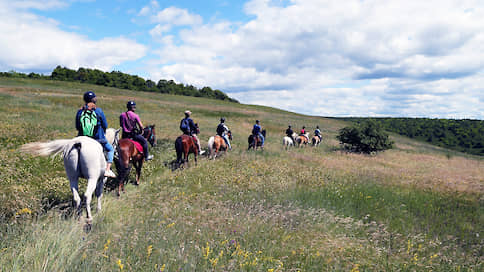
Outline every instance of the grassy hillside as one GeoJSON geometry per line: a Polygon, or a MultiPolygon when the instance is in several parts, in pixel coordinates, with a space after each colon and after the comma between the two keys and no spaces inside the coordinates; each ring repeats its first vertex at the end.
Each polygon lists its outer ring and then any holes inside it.
{"type": "Polygon", "coordinates": [[[126,193],[119,200],[108,190],[103,201],[104,209],[94,217],[93,229],[89,233],[83,232],[83,223],[68,215],[71,195],[60,157],[40,158],[20,154],[17,147],[26,142],[75,137],[74,114],[81,105],[86,85],[61,82],[0,79],[0,180],[0,214],[2,222],[0,236],[0,271],[122,271],[421,271],[483,271],[484,181],[484,162],[482,158],[464,155],[398,136],[392,136],[397,148],[374,156],[341,153],[335,135],[346,123],[336,120],[305,116],[265,107],[244,105],[199,98],[135,92],[95,86],[88,86],[99,96],[98,104],[105,112],[110,126],[117,127],[119,114],[124,111],[127,100],[134,99],[143,124],[156,124],[158,146],[152,150],[156,158],[145,165],[140,187],[128,185],[126,193]],[[233,151],[214,161],[203,159],[188,169],[173,172],[164,165],[175,159],[174,140],[180,134],[178,126],[185,109],[192,110],[194,120],[200,124],[202,145],[214,134],[219,118],[224,116],[234,135],[233,151]],[[287,124],[312,128],[318,125],[322,128],[324,140],[321,147],[283,150],[281,142],[287,124]],[[248,135],[256,118],[268,132],[265,152],[246,152],[248,135]]]}

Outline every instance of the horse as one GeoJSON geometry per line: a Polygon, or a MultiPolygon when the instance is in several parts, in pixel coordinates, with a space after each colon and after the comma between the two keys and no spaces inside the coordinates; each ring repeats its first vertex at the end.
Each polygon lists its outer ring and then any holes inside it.
{"type": "Polygon", "coordinates": [[[316,135],[315,134],[312,138],[312,145],[315,146],[319,146],[319,145],[321,141],[321,139],[316,135]]]}
{"type": "MultiPolygon", "coordinates": [[[[217,135],[209,138],[208,143],[209,156],[213,159],[217,156],[219,151],[227,151],[228,146],[227,145],[225,141],[221,136],[217,135]]],[[[228,131],[227,135],[230,141],[232,140],[232,135],[231,131],[228,131]]]]}
{"type": "Polygon", "coordinates": [[[292,146],[294,146],[294,143],[293,138],[294,140],[297,136],[296,132],[295,134],[294,132],[292,135],[292,138],[288,136],[284,136],[282,141],[283,145],[285,148],[286,149],[287,149],[292,146]]]}
{"type": "Polygon", "coordinates": [[[175,148],[177,156],[176,162],[177,166],[175,167],[179,168],[181,164],[188,165],[188,157],[190,153],[194,153],[194,157],[195,165],[197,162],[197,156],[199,152],[198,147],[196,141],[192,136],[184,134],[181,134],[175,141],[175,148]],[[183,159],[182,157],[183,154],[183,159]]]}
{"type": "MultiPolygon", "coordinates": [[[[248,136],[248,145],[249,143],[248,150],[252,149],[257,150],[258,147],[260,147],[262,151],[263,149],[262,144],[262,140],[259,135],[256,136],[252,134],[248,136]]],[[[261,131],[261,133],[264,137],[265,139],[266,135],[266,131],[265,129],[261,131]]]]}
{"type": "Polygon", "coordinates": [[[90,203],[94,191],[97,198],[97,211],[101,211],[101,201],[104,184],[107,179],[104,175],[106,163],[102,145],[92,138],[85,136],[81,136],[71,139],[60,139],[47,142],[35,142],[22,145],[21,151],[39,156],[54,156],[62,152],[63,154],[64,167],[68,178],[70,182],[70,186],[78,216],[82,214],[81,207],[81,199],[78,192],[78,179],[82,177],[87,179],[87,187],[84,194],[87,214],[87,226],[90,227],[92,223],[92,217],[90,203]]]}
{"type": "MultiPolygon", "coordinates": [[[[114,147],[117,151],[119,159],[117,161],[116,166],[118,174],[118,188],[117,195],[120,196],[121,192],[124,192],[124,185],[129,174],[131,169],[130,163],[131,161],[136,170],[136,178],[135,185],[139,185],[141,171],[145,157],[143,153],[141,153],[131,139],[124,138],[119,140],[117,146],[114,147]]],[[[148,142],[152,147],[156,146],[156,140],[155,125],[151,125],[144,128],[142,135],[148,142]]]]}
{"type": "Polygon", "coordinates": [[[305,134],[297,136],[296,138],[296,142],[298,145],[298,147],[302,147],[308,144],[309,134],[310,133],[305,133],[305,134]]]}

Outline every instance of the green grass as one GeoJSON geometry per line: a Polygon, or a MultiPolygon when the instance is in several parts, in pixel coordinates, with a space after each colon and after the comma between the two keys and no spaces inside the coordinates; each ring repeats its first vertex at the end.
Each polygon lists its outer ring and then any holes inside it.
{"type": "MultiPolygon", "coordinates": [[[[135,92],[89,85],[100,98],[98,103],[105,112],[111,127],[115,127],[127,100],[135,99],[143,124],[156,124],[158,144],[152,151],[156,159],[145,164],[140,186],[126,185],[127,192],[118,200],[110,190],[105,192],[102,212],[95,214],[91,232],[84,232],[84,220],[76,220],[68,207],[72,197],[60,158],[38,158],[18,153],[18,147],[26,142],[75,137],[74,116],[86,86],[75,83],[0,79],[0,103],[10,106],[0,108],[0,114],[8,117],[0,120],[0,271],[245,271],[483,271],[483,228],[484,222],[482,181],[484,162],[481,158],[454,153],[449,157],[445,151],[398,136],[392,136],[397,148],[374,156],[347,154],[339,151],[335,135],[345,122],[295,114],[266,107],[242,105],[198,98],[135,92]],[[216,160],[201,159],[187,169],[172,171],[166,166],[175,158],[174,141],[179,134],[178,125],[185,109],[190,109],[202,130],[202,146],[214,132],[219,119],[223,115],[234,134],[233,151],[216,160]],[[317,148],[283,150],[281,142],[287,125],[312,127],[319,125],[323,130],[323,145],[317,148]],[[255,119],[259,119],[268,132],[266,149],[262,152],[247,152],[247,137],[255,119]]],[[[81,181],[81,192],[86,185],[81,181]]]]}

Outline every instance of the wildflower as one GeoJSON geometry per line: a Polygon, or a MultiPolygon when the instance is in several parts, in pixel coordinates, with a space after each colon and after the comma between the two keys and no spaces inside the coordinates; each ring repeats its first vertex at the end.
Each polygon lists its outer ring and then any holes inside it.
{"type": "Polygon", "coordinates": [[[164,264],[163,264],[160,269],[160,272],[163,272],[165,269],[166,265],[164,264]]]}
{"type": "Polygon", "coordinates": [[[121,271],[122,270],[123,270],[124,265],[123,265],[121,260],[119,258],[117,261],[117,264],[121,271]]]}
{"type": "Polygon", "coordinates": [[[151,255],[153,247],[152,245],[149,245],[147,249],[147,257],[148,259],[151,255]]]}
{"type": "Polygon", "coordinates": [[[353,268],[352,268],[351,272],[359,272],[360,271],[359,268],[359,264],[354,264],[353,268]]]}
{"type": "Polygon", "coordinates": [[[172,223],[168,225],[167,224],[167,228],[170,228],[174,226],[175,224],[175,222],[172,223]]]}
{"type": "Polygon", "coordinates": [[[24,208],[22,209],[15,214],[17,215],[28,214],[32,214],[32,211],[28,208],[24,208]]]}
{"type": "Polygon", "coordinates": [[[267,272],[274,272],[274,269],[272,268],[270,269],[268,269],[267,272]]]}
{"type": "Polygon", "coordinates": [[[205,259],[208,259],[209,256],[211,251],[210,248],[208,241],[206,244],[206,247],[202,247],[202,252],[205,259]]]}
{"type": "Polygon", "coordinates": [[[109,238],[106,243],[104,245],[104,254],[109,248],[109,244],[110,246],[111,241],[109,238]]]}
{"type": "Polygon", "coordinates": [[[215,267],[217,265],[219,258],[218,257],[216,258],[212,258],[211,257],[210,262],[212,265],[213,266],[215,267]]]}

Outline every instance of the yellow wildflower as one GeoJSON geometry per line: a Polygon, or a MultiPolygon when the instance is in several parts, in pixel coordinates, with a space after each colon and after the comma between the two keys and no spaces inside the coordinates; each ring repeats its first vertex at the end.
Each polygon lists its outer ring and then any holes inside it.
{"type": "Polygon", "coordinates": [[[147,257],[148,259],[151,255],[153,247],[152,245],[149,245],[147,249],[147,257]]]}
{"type": "Polygon", "coordinates": [[[119,258],[117,261],[117,264],[121,271],[122,270],[123,270],[124,265],[123,265],[121,260],[119,258]]]}
{"type": "Polygon", "coordinates": [[[359,272],[360,271],[359,268],[359,264],[354,264],[353,268],[352,268],[351,272],[359,272]]]}
{"type": "Polygon", "coordinates": [[[168,225],[167,224],[167,228],[170,228],[174,226],[175,224],[175,222],[172,223],[168,225]]]}
{"type": "Polygon", "coordinates": [[[164,263],[160,269],[160,272],[163,272],[165,269],[166,265],[164,263]]]}

